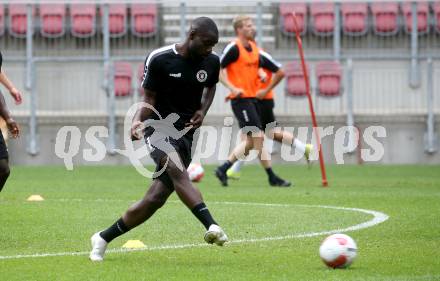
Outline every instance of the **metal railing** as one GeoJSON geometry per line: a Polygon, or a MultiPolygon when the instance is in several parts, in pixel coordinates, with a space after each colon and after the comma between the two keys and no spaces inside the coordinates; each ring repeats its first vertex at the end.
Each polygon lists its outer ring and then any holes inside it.
{"type": "MultiPolygon", "coordinates": [[[[8,53],[4,61],[23,64],[26,75],[25,88],[29,93],[29,132],[28,153],[38,154],[38,116],[42,114],[57,116],[63,114],[105,115],[108,119],[109,135],[108,151],[113,152],[116,141],[116,117],[138,98],[137,94],[127,98],[115,98],[113,80],[113,62],[122,60],[131,62],[136,73],[136,64],[142,63],[147,52],[165,43],[176,42],[184,39],[191,19],[199,15],[211,14],[218,23],[222,38],[216,51],[220,53],[228,38],[234,37],[230,22],[237,13],[248,13],[255,19],[258,44],[271,53],[278,60],[284,63],[297,59],[294,37],[283,33],[278,1],[231,1],[231,7],[220,7],[213,3],[192,1],[155,1],[160,6],[157,35],[147,38],[136,38],[129,33],[119,38],[112,38],[109,33],[108,6],[109,1],[87,1],[101,4],[97,16],[97,32],[92,38],[75,38],[68,31],[70,27],[66,27],[66,34],[59,38],[45,38],[38,32],[39,24],[31,1],[27,1],[27,29],[26,38],[16,38],[7,32],[0,37],[0,48],[8,53]],[[50,100],[58,94],[56,104],[50,100]]],[[[349,36],[342,31],[343,21],[340,2],[335,1],[334,12],[334,27],[332,36],[317,36],[309,30],[302,36],[306,53],[306,58],[312,65],[312,87],[316,93],[317,82],[313,71],[314,63],[323,60],[337,60],[344,66],[344,94],[335,98],[322,98],[314,94],[318,115],[347,115],[347,124],[353,124],[356,114],[427,114],[427,131],[426,135],[427,151],[435,151],[434,115],[440,111],[439,99],[435,99],[435,93],[439,92],[440,86],[434,77],[438,76],[440,53],[440,33],[433,28],[432,10],[430,10],[429,32],[421,36],[418,32],[417,16],[412,18],[410,33],[403,31],[402,22],[403,15],[399,12],[399,32],[392,36],[380,37],[372,31],[371,12],[368,13],[368,32],[360,36],[349,36]],[[386,67],[387,62],[396,62],[399,66],[395,69],[386,67]],[[392,80],[393,85],[383,80],[385,73],[392,80]],[[374,62],[382,67],[378,70],[374,69],[374,62]]],[[[283,95],[284,85],[277,87],[277,104],[283,104],[276,109],[276,113],[285,115],[308,114],[303,100],[290,98],[283,95]]],[[[211,110],[212,114],[230,114],[229,106],[223,102],[225,88],[221,87],[211,110]]],[[[138,91],[137,75],[133,74],[133,93],[138,91]]],[[[411,14],[417,14],[417,3],[412,1],[411,14]]],[[[139,1],[113,1],[118,2],[133,3],[139,1]]],[[[310,16],[306,28],[310,28],[310,16]]],[[[13,1],[2,1],[9,5],[13,1]]]]}

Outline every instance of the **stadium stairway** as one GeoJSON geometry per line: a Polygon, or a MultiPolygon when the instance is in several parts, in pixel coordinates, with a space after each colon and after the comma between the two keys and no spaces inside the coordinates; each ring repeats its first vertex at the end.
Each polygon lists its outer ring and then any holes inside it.
{"type": "MultiPolygon", "coordinates": [[[[249,15],[254,19],[254,23],[256,24],[256,19],[257,9],[255,5],[252,6],[232,6],[220,8],[213,6],[209,7],[205,6],[186,6],[186,17],[187,23],[196,18],[202,16],[207,16],[212,18],[217,24],[219,29],[220,35],[219,43],[215,51],[220,51],[231,41],[236,37],[232,26],[232,21],[235,16],[242,14],[249,15]]],[[[165,44],[172,44],[180,41],[180,7],[163,5],[163,18],[162,29],[164,41],[165,44]]],[[[277,29],[276,22],[273,11],[274,7],[268,6],[263,6],[263,46],[266,48],[272,48],[275,43],[275,32],[277,29]]]]}

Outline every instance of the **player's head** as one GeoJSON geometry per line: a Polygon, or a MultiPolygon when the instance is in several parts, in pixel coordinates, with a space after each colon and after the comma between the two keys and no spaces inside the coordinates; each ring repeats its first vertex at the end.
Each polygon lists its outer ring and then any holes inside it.
{"type": "Polygon", "coordinates": [[[235,32],[237,36],[248,40],[252,40],[254,36],[255,32],[255,27],[252,20],[249,16],[245,15],[240,15],[236,17],[235,17],[233,21],[233,25],[235,32]]]}
{"type": "Polygon", "coordinates": [[[199,17],[192,21],[190,29],[187,40],[188,40],[188,49],[189,53],[192,58],[202,58],[207,56],[211,53],[213,48],[218,42],[219,34],[217,26],[213,20],[207,17],[199,17]]]}

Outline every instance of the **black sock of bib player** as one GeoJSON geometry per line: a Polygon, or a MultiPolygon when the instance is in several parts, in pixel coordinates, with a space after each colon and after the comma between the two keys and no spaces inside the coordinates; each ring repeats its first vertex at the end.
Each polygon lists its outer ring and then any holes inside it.
{"type": "Polygon", "coordinates": [[[118,221],[117,221],[111,226],[105,230],[100,233],[100,235],[105,241],[109,243],[110,242],[114,239],[129,231],[128,227],[125,224],[122,219],[121,217],[118,221]]]}
{"type": "Polygon", "coordinates": [[[269,178],[269,181],[274,180],[272,179],[276,178],[276,176],[273,171],[272,168],[267,168],[265,169],[267,174],[269,178]]]}
{"type": "Polygon", "coordinates": [[[211,224],[217,224],[212,217],[206,205],[202,202],[194,207],[191,211],[199,220],[205,227],[207,230],[211,224]]]}
{"type": "Polygon", "coordinates": [[[226,173],[226,171],[234,164],[232,163],[228,160],[229,161],[227,161],[218,168],[220,170],[225,173],[226,173]]]}

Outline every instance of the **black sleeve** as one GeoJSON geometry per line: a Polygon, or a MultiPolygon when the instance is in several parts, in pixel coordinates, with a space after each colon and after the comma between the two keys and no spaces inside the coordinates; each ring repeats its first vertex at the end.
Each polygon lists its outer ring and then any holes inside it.
{"type": "Polygon", "coordinates": [[[281,67],[281,64],[275,60],[267,53],[263,51],[260,51],[259,60],[259,66],[270,71],[274,73],[278,71],[281,67]]]}
{"type": "Polygon", "coordinates": [[[228,45],[225,49],[221,57],[221,62],[220,60],[221,66],[221,68],[225,68],[230,64],[238,60],[239,55],[239,51],[237,45],[233,45],[233,46],[228,45]]]}
{"type": "Polygon", "coordinates": [[[2,55],[0,51],[0,72],[1,74],[2,62],[2,55]]]}
{"type": "Polygon", "coordinates": [[[218,56],[217,55],[213,55],[212,62],[210,62],[210,66],[212,69],[212,74],[209,78],[208,76],[208,80],[206,83],[206,87],[208,87],[210,88],[217,84],[219,80],[220,65],[220,61],[218,56]]]}
{"type": "Polygon", "coordinates": [[[151,54],[146,58],[145,62],[143,78],[142,83],[142,87],[149,90],[157,92],[158,76],[158,65],[157,58],[153,57],[150,58],[151,54]]]}

